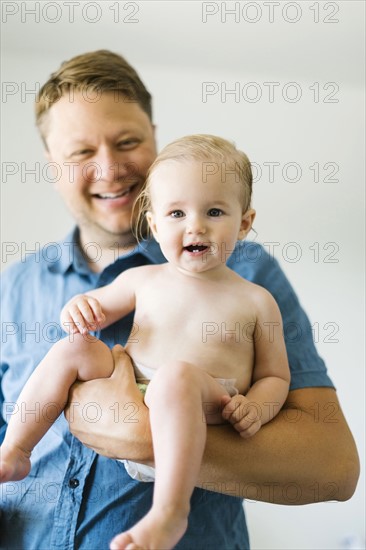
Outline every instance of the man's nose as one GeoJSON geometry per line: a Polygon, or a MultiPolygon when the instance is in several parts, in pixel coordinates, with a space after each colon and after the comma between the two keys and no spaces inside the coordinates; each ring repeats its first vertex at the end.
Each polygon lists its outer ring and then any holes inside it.
{"type": "Polygon", "coordinates": [[[122,180],[125,181],[129,179],[133,179],[134,174],[136,174],[137,168],[133,162],[129,161],[128,156],[117,151],[113,151],[112,149],[106,149],[97,153],[93,161],[94,165],[94,175],[95,179],[99,179],[104,181],[111,182],[122,180]]]}

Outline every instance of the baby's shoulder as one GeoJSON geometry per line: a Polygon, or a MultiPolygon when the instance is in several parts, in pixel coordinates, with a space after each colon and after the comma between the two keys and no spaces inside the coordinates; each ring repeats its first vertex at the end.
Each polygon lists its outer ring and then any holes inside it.
{"type": "Polygon", "coordinates": [[[256,307],[261,308],[265,307],[270,306],[276,303],[275,299],[269,291],[265,288],[253,282],[247,280],[238,275],[238,279],[236,279],[237,285],[237,292],[248,300],[256,307]]]}
{"type": "Polygon", "coordinates": [[[147,265],[130,268],[123,273],[123,277],[139,282],[137,283],[146,282],[152,282],[157,278],[162,276],[165,272],[165,268],[166,264],[150,264],[152,265],[147,265]]]}

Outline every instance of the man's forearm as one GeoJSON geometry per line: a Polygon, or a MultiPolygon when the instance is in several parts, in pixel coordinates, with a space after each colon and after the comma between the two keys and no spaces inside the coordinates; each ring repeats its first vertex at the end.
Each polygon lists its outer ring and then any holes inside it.
{"type": "Polygon", "coordinates": [[[330,500],[346,500],[351,497],[355,489],[359,473],[359,465],[357,452],[354,441],[341,411],[335,391],[328,388],[309,388],[291,392],[282,411],[270,422],[264,426],[251,438],[244,440],[229,426],[209,426],[206,448],[199,481],[199,487],[244,498],[280,504],[297,505],[330,500]]]}
{"type": "MultiPolygon", "coordinates": [[[[335,391],[328,388],[309,388],[290,392],[284,407],[274,419],[264,426],[251,438],[243,440],[231,425],[209,426],[205,451],[198,486],[211,490],[250,499],[281,504],[303,504],[328,500],[346,500],[352,496],[357,483],[359,472],[358,456],[354,441],[341,411],[335,391]]],[[[149,421],[149,413],[137,388],[131,364],[121,364],[127,357],[118,347],[113,350],[118,365],[110,378],[85,382],[74,387],[72,401],[79,403],[73,416],[69,410],[70,428],[76,437],[99,453],[112,458],[124,458],[148,464],[153,463],[153,451],[149,421]],[[98,423],[86,422],[82,413],[84,404],[90,402],[98,402],[103,413],[98,423]]]]}

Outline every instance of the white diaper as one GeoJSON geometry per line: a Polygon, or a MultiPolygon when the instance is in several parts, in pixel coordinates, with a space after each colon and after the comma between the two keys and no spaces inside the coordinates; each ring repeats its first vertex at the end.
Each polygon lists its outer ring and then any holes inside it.
{"type": "Polygon", "coordinates": [[[156,369],[146,366],[139,362],[133,361],[133,364],[135,373],[136,381],[139,382],[143,380],[151,380],[153,377],[156,371],[156,369]]]}
{"type": "Polygon", "coordinates": [[[224,387],[231,397],[238,394],[239,392],[238,388],[235,386],[236,382],[236,379],[232,379],[214,378],[216,381],[224,387]]]}
{"type": "MultiPolygon", "coordinates": [[[[153,482],[155,479],[155,468],[127,460],[121,460],[124,464],[126,470],[130,477],[141,482],[153,482]]],[[[157,370],[137,362],[133,362],[135,373],[136,381],[140,383],[145,380],[151,380],[156,371],[157,370]]],[[[236,379],[231,379],[215,378],[216,381],[224,387],[231,397],[238,394],[239,392],[235,385],[236,383],[236,379]]]]}

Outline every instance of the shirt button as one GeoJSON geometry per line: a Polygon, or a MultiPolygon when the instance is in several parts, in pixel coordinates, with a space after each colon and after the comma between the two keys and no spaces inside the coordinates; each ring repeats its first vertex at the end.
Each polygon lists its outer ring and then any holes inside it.
{"type": "Polygon", "coordinates": [[[75,478],[72,478],[70,479],[68,484],[70,488],[75,489],[79,486],[79,480],[75,478]]]}

